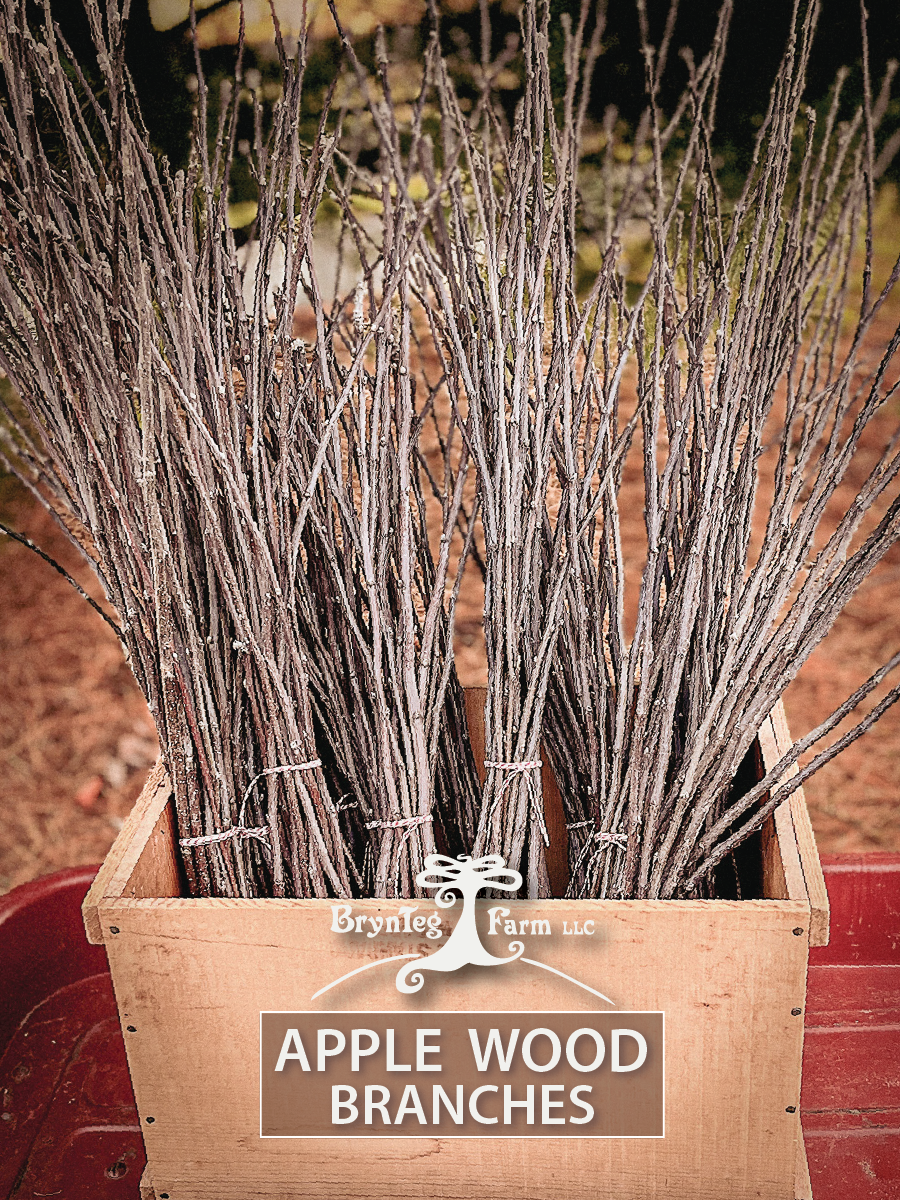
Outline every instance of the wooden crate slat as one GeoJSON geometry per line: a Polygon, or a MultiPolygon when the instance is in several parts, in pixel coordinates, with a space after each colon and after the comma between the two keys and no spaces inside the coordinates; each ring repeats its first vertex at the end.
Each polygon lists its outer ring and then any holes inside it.
{"type": "Polygon", "coordinates": [[[150,1176],[149,1168],[145,1168],[140,1181],[139,1188],[140,1200],[157,1200],[156,1192],[154,1190],[150,1176]]]}
{"type": "Polygon", "coordinates": [[[813,1200],[813,1196],[806,1149],[801,1131],[798,1141],[794,1189],[794,1200],[813,1200]]]}
{"type": "MultiPolygon", "coordinates": [[[[826,946],[829,939],[830,915],[828,893],[803,790],[801,786],[789,798],[787,803],[791,818],[806,889],[812,913],[809,943],[813,946],[826,946]]],[[[773,709],[770,717],[776,758],[784,754],[794,742],[790,733],[783,704],[780,700],[773,709]]],[[[798,768],[796,764],[787,772],[787,778],[797,774],[798,768]]]]}
{"type": "MultiPolygon", "coordinates": [[[[161,757],[150,772],[142,792],[125,821],[85,898],[82,909],[87,938],[93,944],[102,944],[104,940],[97,910],[102,897],[123,895],[127,882],[140,861],[144,863],[143,870],[148,874],[153,855],[144,861],[148,841],[155,830],[160,829],[156,842],[158,856],[172,864],[169,873],[177,884],[177,870],[174,866],[174,845],[164,831],[170,820],[164,818],[172,789],[161,757]],[[163,827],[158,826],[163,817],[163,827]]],[[[164,884],[165,872],[156,874],[158,881],[164,884]]]]}

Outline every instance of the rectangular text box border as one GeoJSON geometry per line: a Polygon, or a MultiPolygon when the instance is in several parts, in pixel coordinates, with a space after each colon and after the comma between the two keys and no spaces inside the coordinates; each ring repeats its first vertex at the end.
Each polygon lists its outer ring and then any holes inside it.
{"type": "Polygon", "coordinates": [[[657,1135],[622,1134],[590,1135],[585,1136],[549,1134],[544,1137],[518,1137],[499,1134],[472,1135],[460,1134],[344,1134],[266,1135],[262,1133],[262,1019],[264,1015],[291,1015],[295,1013],[329,1015],[413,1015],[419,1016],[442,1015],[507,1015],[540,1016],[555,1013],[562,1015],[592,1014],[600,1010],[418,1010],[413,1014],[408,1009],[388,1010],[362,1010],[350,1012],[346,1010],[259,1010],[259,1053],[260,1065],[259,1140],[336,1140],[357,1141],[362,1140],[399,1142],[413,1140],[445,1141],[452,1140],[501,1140],[525,1143],[549,1140],[567,1142],[594,1140],[612,1141],[637,1140],[661,1140],[665,1138],[666,1117],[665,1058],[665,1010],[620,1010],[606,1011],[601,1015],[660,1015],[662,1020],[662,1133],[657,1135]]]}

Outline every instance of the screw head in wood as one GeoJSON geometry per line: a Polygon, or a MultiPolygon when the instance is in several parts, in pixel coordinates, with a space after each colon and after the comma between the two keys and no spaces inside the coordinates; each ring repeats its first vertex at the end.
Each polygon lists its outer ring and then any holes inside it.
{"type": "Polygon", "coordinates": [[[788,1113],[794,1113],[797,1111],[796,1106],[791,1105],[793,1106],[787,1106],[785,1111],[788,1113]]]}
{"type": "Polygon", "coordinates": [[[129,1032],[136,1032],[136,1028],[132,1025],[128,1025],[125,1029],[129,1032]]]}
{"type": "Polygon", "coordinates": [[[803,1009],[795,1007],[791,1011],[791,1015],[796,1016],[801,1015],[803,1009]]]}
{"type": "Polygon", "coordinates": [[[145,1118],[146,1123],[151,1124],[155,1122],[155,1118],[151,1116],[149,1116],[145,1118]]]}
{"type": "Polygon", "coordinates": [[[792,932],[795,936],[799,936],[804,933],[804,929],[801,927],[797,927],[792,930],[792,932]]]}
{"type": "Polygon", "coordinates": [[[115,926],[110,926],[110,932],[113,934],[118,934],[120,931],[119,927],[115,926]]]}

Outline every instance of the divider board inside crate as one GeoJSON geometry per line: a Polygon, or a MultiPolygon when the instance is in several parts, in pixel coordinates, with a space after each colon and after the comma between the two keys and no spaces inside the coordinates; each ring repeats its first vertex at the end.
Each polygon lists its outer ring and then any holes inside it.
{"type": "MultiPolygon", "coordinates": [[[[827,938],[827,910],[814,843],[803,827],[803,794],[778,810],[767,844],[763,901],[513,901],[517,918],[553,915],[554,924],[590,914],[604,935],[589,947],[559,938],[543,954],[549,964],[592,982],[625,1009],[666,1010],[667,1128],[664,1140],[407,1140],[263,1141],[258,1138],[258,1013],[317,1007],[308,999],[318,987],[359,964],[368,946],[346,947],[330,933],[329,901],[187,899],[180,897],[170,787],[157,768],[84,903],[89,937],[106,943],[149,1160],[144,1187],[175,1200],[243,1200],[251,1196],[297,1200],[465,1200],[484,1192],[532,1200],[811,1200],[798,1110],[803,1020],[808,942],[827,938]]],[[[428,999],[425,1009],[535,1012],[593,1007],[589,998],[559,979],[524,970],[518,978],[489,970],[462,986],[448,976],[428,999]]],[[[318,1001],[322,1009],[387,1010],[399,1008],[392,972],[371,971],[372,985],[318,1001]]],[[[775,728],[760,734],[764,760],[780,749],[775,728]]],[[[356,911],[387,912],[391,901],[354,901],[356,911]]],[[[559,827],[560,817],[550,796],[547,823],[559,827]]]]}

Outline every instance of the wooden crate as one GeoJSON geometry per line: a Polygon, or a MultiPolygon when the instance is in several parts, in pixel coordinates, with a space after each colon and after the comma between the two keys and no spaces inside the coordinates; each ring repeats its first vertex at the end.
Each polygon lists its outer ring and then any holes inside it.
{"type": "MultiPolygon", "coordinates": [[[[519,917],[595,920],[603,938],[552,938],[544,949],[547,962],[576,977],[592,979],[624,1009],[666,1012],[666,1126],[664,1139],[260,1139],[259,1132],[258,1014],[270,1010],[400,1011],[405,1007],[389,972],[371,971],[366,988],[307,1000],[318,987],[378,956],[377,942],[359,944],[329,933],[329,901],[192,899],[181,897],[169,784],[157,766],[85,900],[84,912],[89,938],[107,949],[148,1157],[142,1200],[465,1200],[488,1196],[538,1200],[811,1200],[798,1112],[808,947],[827,942],[828,902],[802,792],[777,811],[764,844],[765,899],[736,901],[506,901],[519,917]]],[[[425,1010],[555,1012],[600,1007],[589,995],[547,972],[481,969],[441,977],[418,1007],[425,1010]]],[[[764,761],[770,763],[789,737],[779,709],[759,735],[764,761]]],[[[389,913],[399,902],[354,901],[356,912],[389,913]]],[[[547,797],[548,821],[558,820],[552,794],[547,797]]]]}

